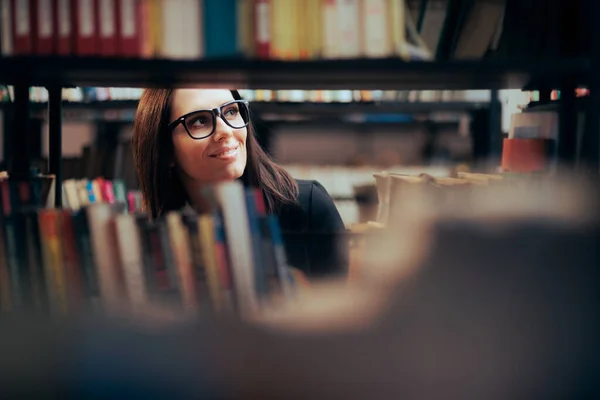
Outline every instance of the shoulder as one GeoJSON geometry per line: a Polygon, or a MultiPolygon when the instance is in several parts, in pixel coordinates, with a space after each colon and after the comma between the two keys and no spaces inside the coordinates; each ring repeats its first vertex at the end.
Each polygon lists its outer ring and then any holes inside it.
{"type": "Polygon", "coordinates": [[[321,183],[316,180],[296,180],[298,187],[298,198],[297,200],[301,207],[312,209],[315,205],[318,207],[322,205],[333,204],[333,200],[327,191],[322,185],[321,183]]]}
{"type": "Polygon", "coordinates": [[[290,229],[305,229],[312,230],[316,229],[320,230],[325,229],[338,229],[342,226],[341,219],[332,198],[320,182],[313,180],[296,180],[298,187],[298,196],[294,205],[286,205],[281,211],[280,218],[285,226],[290,229]]]}

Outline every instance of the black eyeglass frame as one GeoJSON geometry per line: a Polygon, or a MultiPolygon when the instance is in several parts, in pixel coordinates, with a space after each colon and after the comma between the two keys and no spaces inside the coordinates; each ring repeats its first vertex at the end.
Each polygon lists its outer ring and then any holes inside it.
{"type": "MultiPolygon", "coordinates": [[[[234,129],[242,129],[248,126],[250,119],[250,111],[249,102],[245,100],[234,100],[212,109],[204,109],[196,110],[181,116],[167,125],[167,129],[172,133],[175,128],[180,124],[182,124],[189,137],[195,140],[205,139],[213,135],[216,129],[217,123],[216,117],[219,117],[230,127],[234,129]],[[191,115],[196,114],[201,112],[209,112],[212,116],[212,129],[210,133],[201,137],[196,137],[191,134],[185,123],[185,119],[191,115]],[[221,111],[224,108],[232,105],[233,104],[241,104],[245,104],[247,115],[244,120],[245,124],[241,127],[234,127],[223,115],[221,111]]],[[[243,114],[241,118],[244,118],[243,114]]]]}

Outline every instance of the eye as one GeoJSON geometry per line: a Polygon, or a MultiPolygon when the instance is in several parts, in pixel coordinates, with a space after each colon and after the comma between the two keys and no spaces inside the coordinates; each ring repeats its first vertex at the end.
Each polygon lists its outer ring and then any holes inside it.
{"type": "Polygon", "coordinates": [[[238,115],[239,113],[239,108],[238,110],[237,106],[231,106],[225,110],[224,115],[227,117],[234,117],[238,115]]]}
{"type": "Polygon", "coordinates": [[[208,119],[204,116],[197,116],[188,121],[188,126],[192,128],[201,128],[205,126],[208,122],[208,119]]]}

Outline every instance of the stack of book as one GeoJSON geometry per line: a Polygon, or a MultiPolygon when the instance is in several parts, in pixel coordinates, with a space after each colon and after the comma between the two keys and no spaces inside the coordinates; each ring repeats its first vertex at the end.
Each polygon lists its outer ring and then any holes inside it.
{"type": "MultiPolygon", "coordinates": [[[[110,180],[100,177],[93,179],[67,179],[62,182],[62,203],[59,207],[76,211],[91,204],[100,203],[119,204],[126,205],[127,212],[138,212],[142,210],[142,200],[140,190],[128,190],[123,180],[117,179],[110,180]]],[[[53,176],[47,176],[43,178],[50,180],[50,185],[46,199],[46,207],[50,208],[54,207],[55,192],[56,188],[53,176]]]]}
{"type": "Polygon", "coordinates": [[[230,314],[242,317],[258,312],[262,306],[289,299],[294,293],[294,276],[287,266],[282,237],[277,218],[266,212],[262,191],[244,188],[239,182],[230,182],[206,188],[205,193],[211,207],[200,213],[189,210],[171,211],[156,219],[150,219],[144,212],[128,212],[124,202],[108,201],[83,204],[76,210],[44,207],[43,180],[36,176],[28,182],[18,182],[5,177],[0,183],[1,203],[0,246],[0,303],[2,311],[10,313],[50,314],[56,316],[74,316],[92,313],[111,316],[132,315],[153,310],[184,318],[212,314],[230,314]]]}
{"type": "Polygon", "coordinates": [[[342,2],[319,0],[295,0],[283,1],[261,0],[2,0],[1,54],[5,56],[31,54],[47,55],[52,54],[86,56],[185,59],[193,59],[243,56],[274,59],[297,59],[400,56],[425,58],[429,55],[416,46],[406,46],[405,5],[404,0],[355,0],[342,2]]]}

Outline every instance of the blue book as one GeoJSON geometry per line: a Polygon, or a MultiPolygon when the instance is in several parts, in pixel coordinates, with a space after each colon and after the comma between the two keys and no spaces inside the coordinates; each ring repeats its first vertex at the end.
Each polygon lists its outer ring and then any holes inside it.
{"type": "Polygon", "coordinates": [[[262,299],[266,298],[268,295],[268,290],[267,277],[262,250],[262,238],[259,215],[257,209],[254,191],[251,189],[246,189],[245,193],[248,218],[250,232],[252,243],[252,248],[254,263],[255,283],[258,296],[262,299]]]}
{"type": "Polygon", "coordinates": [[[204,10],[203,14],[204,24],[205,58],[235,57],[240,55],[238,47],[237,38],[238,21],[237,20],[237,0],[204,0],[204,10]]]}

